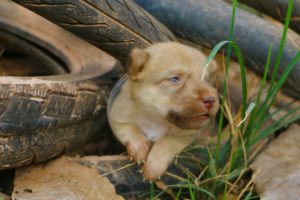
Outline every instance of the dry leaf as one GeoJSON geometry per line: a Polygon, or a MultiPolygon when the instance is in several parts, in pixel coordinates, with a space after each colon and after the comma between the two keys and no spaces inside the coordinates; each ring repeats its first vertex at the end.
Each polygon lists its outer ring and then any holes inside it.
{"type": "MultiPolygon", "coordinates": [[[[121,200],[123,198],[115,193],[115,187],[104,177],[100,177],[96,169],[91,168],[81,165],[67,157],[63,156],[63,157],[56,159],[45,164],[41,164],[33,165],[17,169],[16,174],[12,199],[23,200],[95,200],[121,200]]],[[[77,162],[80,158],[76,158],[77,162]]]]}
{"type": "Polygon", "coordinates": [[[293,123],[286,132],[282,133],[277,139],[272,142],[266,150],[259,155],[255,162],[251,165],[251,169],[256,172],[259,172],[254,182],[257,190],[260,194],[262,200],[280,200],[284,199],[289,200],[295,200],[300,198],[300,161],[299,157],[300,153],[300,126],[293,123]]]}
{"type": "Polygon", "coordinates": [[[11,197],[5,194],[0,192],[0,200],[11,200],[11,197]]]}

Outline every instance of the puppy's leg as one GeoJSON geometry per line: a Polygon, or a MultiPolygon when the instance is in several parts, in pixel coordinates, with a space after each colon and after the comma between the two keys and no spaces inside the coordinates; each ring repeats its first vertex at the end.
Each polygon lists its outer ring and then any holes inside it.
{"type": "Polygon", "coordinates": [[[133,124],[114,123],[112,124],[113,130],[115,135],[122,144],[126,146],[128,154],[131,158],[139,163],[140,162],[144,162],[146,159],[150,148],[150,144],[149,140],[145,137],[141,130],[135,125],[133,124]]]}
{"type": "Polygon", "coordinates": [[[168,166],[176,155],[179,153],[188,145],[194,140],[194,137],[190,136],[166,136],[157,141],[153,146],[149,154],[146,162],[142,170],[143,170],[144,178],[148,180],[156,180],[167,170],[168,166]]]}

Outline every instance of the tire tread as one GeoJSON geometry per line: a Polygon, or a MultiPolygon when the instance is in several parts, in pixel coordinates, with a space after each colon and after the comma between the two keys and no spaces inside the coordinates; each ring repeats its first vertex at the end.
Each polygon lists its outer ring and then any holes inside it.
{"type": "Polygon", "coordinates": [[[131,49],[135,47],[145,47],[150,44],[155,42],[164,41],[175,40],[175,38],[171,32],[153,17],[133,2],[129,0],[104,0],[100,1],[92,0],[64,0],[58,1],[42,0],[16,0],[14,1],[53,21],[57,24],[74,33],[84,38],[96,46],[110,53],[123,61],[125,61],[131,49]]]}

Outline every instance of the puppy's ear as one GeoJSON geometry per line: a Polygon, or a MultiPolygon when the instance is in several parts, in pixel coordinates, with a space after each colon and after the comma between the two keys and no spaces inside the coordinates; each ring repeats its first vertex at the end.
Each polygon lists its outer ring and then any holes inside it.
{"type": "Polygon", "coordinates": [[[140,49],[134,49],[131,51],[129,67],[128,71],[129,77],[132,81],[136,81],[138,80],[138,76],[140,72],[142,72],[143,69],[150,56],[149,53],[144,50],[140,49]]]}

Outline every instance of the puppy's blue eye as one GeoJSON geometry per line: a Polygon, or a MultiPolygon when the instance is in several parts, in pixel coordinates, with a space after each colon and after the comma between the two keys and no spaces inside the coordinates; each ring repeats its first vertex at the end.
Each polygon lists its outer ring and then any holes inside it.
{"type": "Polygon", "coordinates": [[[179,82],[180,78],[178,77],[173,77],[169,79],[169,82],[174,83],[175,83],[179,82]]]}

